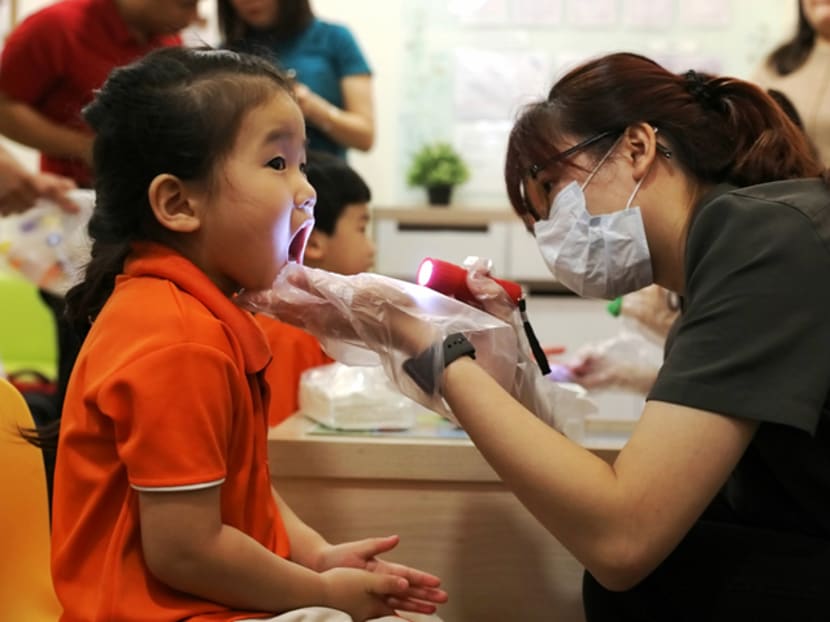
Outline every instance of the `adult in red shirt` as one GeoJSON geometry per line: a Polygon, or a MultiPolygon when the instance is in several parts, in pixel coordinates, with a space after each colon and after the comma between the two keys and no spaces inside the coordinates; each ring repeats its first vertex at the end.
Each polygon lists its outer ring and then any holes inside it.
{"type": "Polygon", "coordinates": [[[135,60],[154,48],[180,44],[179,31],[196,19],[197,0],[62,0],[35,12],[18,25],[6,40],[0,63],[0,133],[15,141],[41,151],[41,170],[72,178],[80,187],[92,187],[91,159],[92,132],[81,118],[80,111],[92,98],[94,90],[100,87],[112,69],[135,60]]]}

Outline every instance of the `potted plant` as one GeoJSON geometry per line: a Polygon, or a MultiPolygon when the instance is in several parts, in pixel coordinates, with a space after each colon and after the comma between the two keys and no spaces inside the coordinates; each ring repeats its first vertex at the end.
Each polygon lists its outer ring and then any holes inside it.
{"type": "Polygon", "coordinates": [[[445,142],[437,142],[425,145],[414,155],[407,174],[407,181],[410,186],[422,186],[427,189],[430,205],[449,205],[453,187],[464,182],[469,179],[469,170],[460,156],[451,145],[445,142]]]}

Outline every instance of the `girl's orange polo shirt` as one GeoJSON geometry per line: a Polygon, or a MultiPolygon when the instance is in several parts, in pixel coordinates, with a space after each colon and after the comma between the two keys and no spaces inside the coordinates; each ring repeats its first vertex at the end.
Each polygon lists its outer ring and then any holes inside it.
{"type": "Polygon", "coordinates": [[[261,377],[271,357],[267,341],[251,314],[237,307],[196,267],[168,247],[139,243],[84,343],[72,373],[62,417],[60,446],[56,465],[53,510],[52,567],[56,591],[64,608],[63,621],[108,621],[234,620],[258,615],[239,611],[173,590],[154,578],[142,559],[137,489],[158,490],[222,486],[222,516],[225,523],[240,529],[280,556],[289,557],[289,542],[272,494],[267,458],[267,389],[261,377]]]}
{"type": "Polygon", "coordinates": [[[297,411],[299,407],[299,387],[302,373],[308,369],[334,362],[326,355],[317,339],[312,335],[299,328],[262,314],[257,314],[256,319],[263,330],[269,343],[273,358],[265,373],[265,378],[269,386],[271,394],[280,397],[269,402],[269,426],[276,426],[297,411]]]}

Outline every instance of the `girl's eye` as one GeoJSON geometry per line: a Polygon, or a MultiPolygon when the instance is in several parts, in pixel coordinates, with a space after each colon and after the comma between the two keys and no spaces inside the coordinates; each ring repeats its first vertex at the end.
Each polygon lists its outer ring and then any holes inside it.
{"type": "Polygon", "coordinates": [[[302,163],[301,165],[300,163],[300,170],[302,174],[307,176],[307,165],[306,163],[302,163]]]}
{"type": "Polygon", "coordinates": [[[286,162],[285,158],[281,156],[278,156],[268,161],[267,166],[268,166],[276,170],[284,170],[286,167],[286,162]]]}

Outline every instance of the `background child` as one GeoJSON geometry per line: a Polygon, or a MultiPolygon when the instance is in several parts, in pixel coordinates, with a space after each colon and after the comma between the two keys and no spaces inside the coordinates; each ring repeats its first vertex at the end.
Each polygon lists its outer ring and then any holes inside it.
{"type": "Polygon", "coordinates": [[[371,200],[370,189],[360,175],[343,160],[326,153],[313,151],[308,154],[307,173],[309,181],[318,195],[314,212],[315,224],[309,239],[304,260],[305,265],[347,275],[356,274],[370,270],[374,264],[375,246],[367,234],[370,218],[369,204],[371,200]]]}
{"type": "Polygon", "coordinates": [[[396,546],[397,536],[331,545],[296,516],[272,488],[267,466],[266,418],[268,394],[261,377],[271,358],[268,344],[252,316],[232,303],[237,290],[267,288],[287,261],[302,261],[315,194],[305,177],[305,133],[302,115],[283,76],[264,61],[231,53],[168,48],[112,73],[84,115],[96,133],[94,148],[97,202],[88,230],[94,243],[85,279],[66,296],[71,321],[85,338],[70,381],[62,421],[53,510],[53,578],[66,620],[234,620],[256,618],[315,605],[342,611],[359,621],[399,609],[429,613],[446,598],[436,577],[374,557],[396,546]]]}
{"type": "MultiPolygon", "coordinates": [[[[347,275],[368,271],[374,264],[375,246],[367,234],[370,219],[369,204],[371,197],[370,189],[360,175],[342,159],[324,152],[310,151],[307,157],[306,171],[309,182],[316,189],[317,199],[314,211],[315,223],[306,248],[304,263],[309,266],[347,275]]],[[[265,373],[272,393],[286,398],[272,401],[269,409],[269,425],[276,425],[298,410],[298,391],[301,374],[307,369],[332,362],[323,352],[316,338],[300,329],[260,314],[257,318],[268,338],[275,359],[265,373]]]]}

